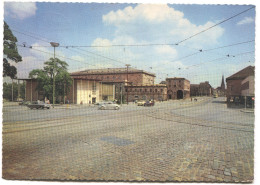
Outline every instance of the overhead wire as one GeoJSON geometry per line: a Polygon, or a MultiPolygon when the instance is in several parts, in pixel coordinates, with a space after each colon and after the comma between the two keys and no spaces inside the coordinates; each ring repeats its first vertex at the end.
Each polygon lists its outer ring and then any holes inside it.
{"type": "Polygon", "coordinates": [[[188,57],[193,56],[200,53],[211,51],[219,49],[221,49],[234,46],[245,44],[256,41],[254,40],[250,40],[248,41],[240,42],[232,44],[227,45],[214,48],[206,49],[199,49],[198,52],[192,53],[185,56],[179,58],[172,61],[170,62],[172,62],[188,58],[188,57]]]}
{"type": "Polygon", "coordinates": [[[228,18],[224,19],[224,20],[217,23],[212,26],[209,27],[193,35],[189,36],[189,37],[182,40],[176,43],[178,46],[181,42],[182,43],[196,36],[209,30],[225,22],[238,16],[256,7],[254,6],[251,7],[243,11],[228,18]]]}

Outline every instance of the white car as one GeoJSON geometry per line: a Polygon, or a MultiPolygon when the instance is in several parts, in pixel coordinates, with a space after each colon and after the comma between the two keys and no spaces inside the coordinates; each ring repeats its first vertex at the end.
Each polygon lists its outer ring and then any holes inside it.
{"type": "Polygon", "coordinates": [[[108,109],[119,110],[120,108],[121,107],[117,104],[112,102],[102,102],[101,104],[100,102],[98,109],[103,110],[108,109]]]}

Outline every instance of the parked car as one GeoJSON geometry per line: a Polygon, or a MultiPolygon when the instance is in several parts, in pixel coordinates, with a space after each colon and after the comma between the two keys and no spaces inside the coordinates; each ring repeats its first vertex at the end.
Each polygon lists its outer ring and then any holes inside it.
{"type": "Polygon", "coordinates": [[[35,101],[26,105],[28,106],[27,107],[31,109],[46,109],[44,108],[49,109],[51,108],[51,105],[49,104],[47,104],[41,101],[35,101]]]}
{"type": "Polygon", "coordinates": [[[155,104],[155,102],[153,101],[146,101],[144,105],[145,106],[154,106],[155,104]]]}
{"type": "Polygon", "coordinates": [[[18,105],[27,105],[31,102],[27,101],[23,101],[18,103],[20,104],[18,105]]]}
{"type": "Polygon", "coordinates": [[[143,105],[147,102],[143,101],[138,101],[137,104],[139,106],[145,106],[143,105]]]}
{"type": "Polygon", "coordinates": [[[117,104],[112,102],[102,102],[101,104],[100,102],[98,109],[102,110],[109,109],[119,110],[120,108],[121,107],[117,104]]]}

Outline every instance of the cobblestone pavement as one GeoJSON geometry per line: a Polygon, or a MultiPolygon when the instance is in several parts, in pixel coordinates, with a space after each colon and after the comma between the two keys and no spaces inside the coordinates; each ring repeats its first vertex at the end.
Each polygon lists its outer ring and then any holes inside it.
{"type": "Polygon", "coordinates": [[[238,110],[226,110],[224,104],[214,104],[210,98],[207,102],[191,103],[181,103],[167,102],[158,104],[154,107],[137,107],[133,105],[119,111],[96,111],[92,109],[92,113],[88,115],[80,115],[63,118],[33,120],[28,121],[3,122],[3,179],[34,179],[43,180],[47,179],[66,180],[77,180],[144,181],[219,182],[252,182],[254,177],[254,131],[253,114],[249,115],[238,110]],[[216,113],[225,110],[231,116],[241,115],[245,120],[241,123],[226,121],[199,116],[190,115],[189,111],[200,109],[202,111],[211,109],[209,107],[215,108],[216,113]],[[185,111],[180,114],[180,110],[185,111]]]}

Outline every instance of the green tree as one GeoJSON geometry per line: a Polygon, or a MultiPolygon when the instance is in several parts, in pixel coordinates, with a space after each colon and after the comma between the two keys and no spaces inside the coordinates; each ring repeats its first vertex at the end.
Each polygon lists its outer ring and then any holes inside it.
{"type": "Polygon", "coordinates": [[[72,79],[67,71],[67,68],[68,64],[64,61],[59,60],[61,59],[55,58],[50,58],[49,60],[44,63],[45,64],[44,69],[37,69],[33,70],[29,73],[29,77],[32,78],[37,79],[37,84],[38,82],[37,89],[39,91],[43,91],[45,97],[46,97],[52,101],[53,93],[53,78],[55,75],[55,97],[63,97],[64,100],[64,97],[69,94],[70,87],[72,83],[72,79]]]}
{"type": "Polygon", "coordinates": [[[15,63],[20,62],[22,61],[22,57],[19,55],[16,44],[17,40],[17,39],[13,34],[6,22],[4,22],[4,43],[3,41],[4,49],[4,55],[7,56],[3,58],[3,77],[8,76],[13,79],[14,79],[17,73],[16,67],[11,65],[10,64],[7,59],[17,62],[15,63]]]}
{"type": "Polygon", "coordinates": [[[20,87],[19,95],[20,93],[20,98],[25,99],[25,83],[20,83],[18,87],[18,83],[6,83],[6,81],[3,85],[3,98],[7,100],[12,101],[12,98],[16,100],[18,99],[18,90],[20,87]],[[12,95],[12,87],[13,89],[13,98],[12,95]]]}

